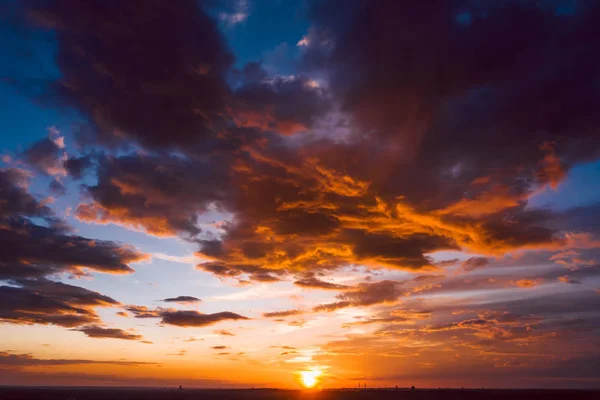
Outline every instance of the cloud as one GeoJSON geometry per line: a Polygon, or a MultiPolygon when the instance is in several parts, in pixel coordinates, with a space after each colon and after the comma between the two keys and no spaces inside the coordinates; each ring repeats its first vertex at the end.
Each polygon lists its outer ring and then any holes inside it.
{"type": "Polygon", "coordinates": [[[221,312],[210,314],[204,314],[196,311],[188,310],[179,310],[177,311],[165,311],[160,314],[162,324],[184,327],[196,327],[212,325],[221,321],[232,320],[247,320],[248,318],[232,312],[221,312]]]}
{"type": "MultiPolygon", "coordinates": [[[[246,265],[228,264],[220,262],[210,262],[197,265],[197,268],[211,273],[217,276],[225,278],[235,278],[241,281],[246,277],[252,280],[260,282],[274,282],[280,280],[279,276],[285,275],[287,271],[270,269],[252,265],[246,265]]],[[[207,244],[205,241],[203,245],[205,249],[207,244]]]]}
{"type": "Polygon", "coordinates": [[[263,317],[268,318],[284,318],[286,317],[299,315],[303,314],[303,311],[296,309],[292,309],[290,310],[276,311],[263,313],[263,317]]]}
{"type": "MultiPolygon", "coordinates": [[[[15,169],[0,169],[0,237],[4,250],[0,259],[0,279],[6,284],[0,286],[0,321],[4,323],[55,325],[70,328],[84,326],[92,327],[101,322],[95,308],[119,306],[119,302],[110,297],[94,291],[56,281],[61,274],[68,273],[73,277],[84,276],[90,271],[114,274],[127,274],[134,271],[128,264],[149,259],[147,255],[131,246],[108,240],[94,240],[72,234],[71,228],[54,214],[48,206],[40,202],[27,191],[30,176],[23,171],[15,169]]],[[[60,149],[63,142],[55,137],[49,144],[60,149]]],[[[29,162],[43,160],[31,154],[38,154],[37,150],[29,154],[29,162]]]]}
{"type": "MultiPolygon", "coordinates": [[[[352,307],[365,307],[380,304],[391,304],[395,303],[403,296],[407,296],[414,292],[417,293],[425,289],[418,287],[410,289],[407,285],[410,281],[404,282],[389,280],[382,280],[384,281],[361,283],[345,290],[336,296],[337,302],[321,304],[313,307],[313,312],[330,312],[341,308],[352,307]]],[[[413,279],[412,282],[420,282],[431,279],[439,279],[439,276],[420,276],[413,279]]],[[[439,287],[439,285],[426,284],[425,288],[429,289],[439,287]]]]}
{"type": "Polygon", "coordinates": [[[84,175],[88,169],[90,169],[93,165],[92,160],[90,156],[82,156],[80,157],[71,157],[64,161],[64,166],[69,175],[74,179],[81,179],[84,175]]]}
{"type": "Polygon", "coordinates": [[[201,232],[198,222],[198,215],[208,210],[212,203],[225,201],[230,191],[227,185],[228,180],[226,165],[222,165],[217,159],[204,161],[190,162],[177,157],[137,156],[133,155],[100,160],[99,164],[97,184],[86,189],[92,200],[78,205],[75,216],[82,221],[103,224],[112,223],[143,231],[156,236],[165,237],[180,234],[193,238],[201,232]]]}
{"type": "Polygon", "coordinates": [[[278,133],[284,135],[292,135],[308,131],[318,118],[323,115],[330,107],[321,89],[313,84],[313,78],[304,75],[283,77],[279,76],[269,79],[267,73],[259,63],[250,62],[243,67],[241,71],[236,71],[241,81],[241,85],[236,92],[235,102],[230,105],[229,109],[232,119],[238,127],[255,128],[261,131],[278,133]]]}
{"type": "Polygon", "coordinates": [[[222,350],[227,349],[230,347],[222,345],[217,345],[219,346],[212,346],[211,348],[215,350],[222,350]]]}
{"type": "Polygon", "coordinates": [[[297,350],[297,348],[292,346],[269,346],[269,348],[274,348],[288,350],[297,350]]]}
{"type": "Polygon", "coordinates": [[[121,329],[115,328],[105,328],[98,326],[94,325],[90,325],[79,328],[73,330],[77,331],[82,332],[87,336],[91,338],[107,338],[127,340],[141,340],[143,336],[136,334],[130,333],[121,329]]]}
{"type": "Polygon", "coordinates": [[[119,366],[159,365],[158,363],[150,362],[129,361],[117,360],[99,360],[77,359],[39,359],[30,354],[19,354],[8,351],[0,351],[0,366],[12,368],[20,368],[32,366],[52,366],[75,365],[98,364],[105,364],[119,366]]]}
{"type": "Polygon", "coordinates": [[[168,354],[166,355],[175,356],[185,356],[187,352],[187,350],[183,349],[185,350],[180,350],[179,352],[175,353],[168,354]]]}
{"type": "Polygon", "coordinates": [[[180,296],[172,298],[167,298],[161,301],[166,302],[172,302],[176,303],[185,304],[197,303],[201,302],[201,299],[191,296],[180,296]]]}
{"type": "Polygon", "coordinates": [[[15,324],[51,324],[66,327],[73,327],[93,323],[97,323],[101,320],[94,310],[95,307],[104,306],[115,306],[119,304],[116,300],[96,292],[79,287],[40,278],[36,280],[23,280],[15,281],[16,286],[0,286],[0,321],[15,324]]]}
{"type": "Polygon", "coordinates": [[[49,129],[48,137],[36,142],[23,152],[21,155],[22,160],[38,172],[50,176],[65,176],[67,173],[65,169],[64,164],[68,157],[64,149],[64,137],[54,128],[49,129]]]}
{"type": "Polygon", "coordinates": [[[510,282],[513,283],[513,284],[522,288],[531,288],[539,285],[544,281],[540,279],[531,279],[525,278],[523,279],[518,280],[510,282]]]}
{"type": "Polygon", "coordinates": [[[343,327],[350,327],[356,325],[385,324],[403,324],[410,325],[422,320],[428,319],[432,317],[433,312],[429,310],[416,310],[396,309],[391,311],[384,311],[373,317],[366,317],[360,318],[355,322],[348,323],[343,327]]]}
{"type": "Polygon", "coordinates": [[[212,332],[214,333],[221,336],[236,336],[235,334],[227,330],[221,329],[223,330],[216,330],[212,332]]]}
{"type": "Polygon", "coordinates": [[[206,314],[193,310],[181,310],[158,308],[152,310],[144,306],[129,305],[124,308],[134,314],[135,318],[161,318],[162,324],[186,327],[197,326],[208,326],[221,321],[230,320],[244,320],[248,318],[232,312],[221,312],[210,314],[206,314]]]}
{"type": "Polygon", "coordinates": [[[336,296],[340,300],[348,302],[355,306],[366,306],[383,303],[391,303],[396,301],[402,292],[401,284],[399,282],[388,280],[371,283],[360,283],[355,287],[336,296]]]}
{"type": "Polygon", "coordinates": [[[316,312],[331,312],[341,308],[352,306],[352,303],[348,301],[338,301],[338,302],[322,304],[317,306],[313,307],[313,311],[316,312]]]}
{"type": "Polygon", "coordinates": [[[133,314],[135,318],[142,318],[140,319],[148,318],[156,318],[160,317],[161,307],[154,310],[147,308],[149,307],[143,306],[132,305],[128,305],[123,308],[133,314]]]}
{"type": "Polygon", "coordinates": [[[299,280],[294,282],[295,285],[307,288],[312,288],[330,290],[340,290],[349,288],[346,285],[336,284],[322,280],[318,278],[313,275],[309,275],[299,280]]]}
{"type": "Polygon", "coordinates": [[[219,19],[223,21],[229,25],[234,25],[246,21],[249,16],[249,0],[233,0],[224,4],[230,6],[228,10],[220,12],[218,15],[219,19]]]}
{"type": "Polygon", "coordinates": [[[461,267],[466,271],[468,272],[485,267],[489,264],[489,259],[484,257],[472,257],[468,259],[461,263],[461,267]]]}
{"type": "Polygon", "coordinates": [[[0,378],[3,385],[10,382],[24,386],[29,382],[40,382],[40,385],[57,386],[94,386],[149,387],[177,387],[182,384],[185,387],[216,387],[220,385],[223,387],[240,388],[247,387],[247,384],[239,385],[228,380],[214,379],[183,379],[179,377],[176,379],[162,379],[150,374],[147,376],[128,376],[121,374],[100,374],[80,372],[56,372],[46,371],[42,372],[26,371],[14,371],[4,370],[0,378]]]}
{"type": "MultiPolygon", "coordinates": [[[[539,4],[529,7],[511,2],[497,6],[452,1],[442,5],[403,5],[384,0],[375,4],[352,2],[344,13],[333,12],[333,3],[324,2],[310,11],[311,28],[301,43],[302,59],[294,76],[272,76],[256,61],[235,69],[214,21],[192,0],[173,10],[160,4],[120,7],[109,4],[68,7],[63,3],[33,4],[28,11],[56,33],[61,79],[40,89],[58,104],[75,108],[90,121],[88,146],[105,154],[93,156],[97,182],[85,188],[85,199],[75,211],[80,221],[120,225],[159,236],[180,236],[200,246],[198,255],[212,260],[198,267],[216,275],[246,281],[275,282],[286,274],[329,270],[355,264],[412,270],[437,268],[428,255],[443,250],[465,250],[485,258],[513,251],[561,247],[560,228],[550,227],[554,212],[527,208],[529,195],[544,184],[556,187],[574,163],[591,159],[598,150],[592,128],[599,122],[592,106],[599,97],[587,83],[597,79],[596,44],[586,32],[594,32],[596,8],[576,16],[557,15],[539,4]],[[228,215],[217,233],[205,230],[199,223],[201,216],[214,211],[228,215]],[[134,56],[115,44],[114,36],[138,44],[140,52],[134,56]],[[455,19],[459,8],[470,15],[468,24],[455,19]],[[152,30],[144,22],[149,15],[159,15],[152,30]],[[118,15],[113,24],[105,25],[103,15],[118,15]],[[157,54],[162,55],[150,68],[143,62],[157,54]],[[500,34],[506,23],[514,27],[508,36],[500,34]],[[118,28],[125,20],[130,28],[124,35],[118,28]],[[543,76],[533,72],[547,67],[553,65],[543,76]],[[417,20],[419,29],[408,29],[417,20]]],[[[248,15],[248,3],[230,3],[227,15],[248,15]]],[[[73,171],[84,171],[75,165],[90,152],[65,161],[73,171]]]]}
{"type": "Polygon", "coordinates": [[[574,279],[570,277],[567,275],[563,275],[558,278],[559,281],[564,283],[577,285],[582,284],[582,281],[580,280],[574,279]]]}
{"type": "Polygon", "coordinates": [[[183,341],[186,342],[194,342],[201,341],[205,340],[202,338],[196,338],[193,337],[189,338],[183,341]]]}
{"type": "Polygon", "coordinates": [[[106,273],[129,273],[134,271],[128,264],[144,260],[149,257],[133,247],[110,241],[89,239],[79,236],[69,234],[69,229],[64,222],[57,218],[49,207],[42,204],[26,191],[28,176],[22,171],[14,169],[0,169],[0,239],[7,249],[0,260],[0,278],[6,279],[19,278],[34,278],[62,272],[78,272],[83,268],[106,273]],[[45,221],[45,226],[34,223],[32,219],[45,221]]]}
{"type": "Polygon", "coordinates": [[[224,72],[232,61],[214,24],[195,2],[185,0],[176,10],[160,3],[132,2],[126,7],[114,4],[80,4],[31,2],[28,10],[35,20],[56,29],[58,46],[57,63],[61,71],[61,79],[48,87],[53,100],[61,104],[75,107],[93,123],[93,129],[103,142],[115,142],[121,136],[137,139],[148,146],[176,147],[192,143],[200,135],[209,135],[207,127],[223,108],[223,97],[227,92],[223,78],[224,72]],[[121,39],[133,44],[140,51],[134,54],[117,45],[121,39]],[[115,23],[105,24],[106,15],[111,15],[115,23]],[[154,21],[151,28],[146,22],[150,16],[154,21]],[[118,28],[126,25],[131,28],[125,32],[118,28]],[[150,66],[145,60],[154,59],[150,66]],[[73,53],[75,46],[81,50],[73,53]]]}

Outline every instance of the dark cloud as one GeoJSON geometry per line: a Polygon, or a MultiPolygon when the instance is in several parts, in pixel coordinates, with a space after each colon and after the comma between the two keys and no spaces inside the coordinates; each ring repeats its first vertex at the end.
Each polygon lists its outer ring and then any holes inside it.
{"type": "Polygon", "coordinates": [[[61,196],[65,194],[66,194],[66,188],[58,181],[54,179],[50,182],[48,189],[51,193],[57,196],[61,196]]]}
{"type": "MultiPolygon", "coordinates": [[[[478,173],[493,165],[498,167],[532,155],[531,163],[535,163],[535,152],[542,143],[555,139],[559,147],[575,135],[582,139],[592,139],[592,129],[598,122],[598,114],[588,106],[598,99],[598,91],[584,83],[598,80],[598,61],[588,57],[599,49],[593,38],[598,28],[593,22],[599,11],[597,6],[582,2],[581,9],[572,14],[560,14],[544,3],[526,4],[516,1],[507,1],[495,4],[479,4],[464,0],[429,2],[425,4],[391,0],[378,2],[352,1],[344,13],[332,12],[336,2],[319,3],[313,12],[316,29],[329,32],[333,49],[326,55],[315,45],[310,53],[313,60],[321,59],[324,63],[319,67],[329,69],[333,89],[343,101],[344,106],[366,130],[376,129],[393,142],[402,144],[404,155],[429,163],[427,170],[439,172],[443,164],[461,161],[470,168],[462,174],[478,173]],[[509,131],[521,145],[509,156],[505,151],[506,147],[515,149],[513,140],[500,140],[509,131]],[[539,68],[550,63],[554,65],[543,74],[538,74],[539,68]],[[486,151],[487,157],[477,160],[473,157],[486,151]],[[467,22],[461,22],[456,15],[467,15],[467,22]],[[508,25],[514,28],[507,34],[504,27],[508,25]],[[320,52],[325,57],[313,57],[320,52]]],[[[439,177],[431,176],[436,182],[427,182],[435,191],[441,183],[439,177]]]]}
{"type": "Polygon", "coordinates": [[[400,324],[411,325],[419,321],[428,319],[432,317],[433,313],[431,310],[412,310],[399,308],[389,311],[384,311],[379,313],[372,317],[359,317],[356,322],[352,322],[344,325],[344,327],[350,327],[356,325],[385,324],[400,324]]]}
{"type": "Polygon", "coordinates": [[[71,234],[68,226],[54,215],[50,208],[40,202],[27,192],[28,177],[23,171],[14,169],[1,169],[0,174],[0,238],[3,248],[0,258],[0,279],[9,283],[5,286],[0,286],[0,320],[5,323],[20,324],[49,324],[70,327],[101,323],[94,307],[119,305],[117,301],[112,298],[90,290],[48,279],[47,277],[67,272],[77,276],[85,273],[84,268],[99,272],[120,274],[134,272],[128,264],[146,259],[147,255],[141,253],[133,247],[112,241],[94,240],[71,234]]]}
{"type": "Polygon", "coordinates": [[[307,76],[275,77],[271,79],[258,63],[247,63],[241,71],[236,71],[234,75],[239,76],[242,84],[236,91],[235,100],[230,108],[232,117],[238,126],[258,128],[263,131],[270,131],[286,135],[290,135],[309,130],[315,119],[326,113],[330,103],[325,99],[324,92],[313,79],[307,76]]]}
{"type": "Polygon", "coordinates": [[[142,318],[140,319],[149,318],[157,318],[160,316],[159,314],[162,309],[158,308],[154,310],[147,308],[149,307],[143,306],[132,305],[128,305],[123,308],[133,314],[135,318],[142,318]]]}
{"type": "Polygon", "coordinates": [[[50,86],[54,100],[77,109],[91,120],[103,141],[113,142],[121,136],[135,138],[147,146],[176,147],[196,142],[199,137],[210,135],[209,127],[224,109],[224,96],[228,93],[222,76],[233,60],[226,50],[216,27],[195,1],[184,1],[177,8],[169,7],[159,1],[133,1],[126,4],[89,3],[73,4],[68,1],[45,2],[32,0],[25,3],[29,11],[40,25],[55,28],[58,44],[57,64],[61,72],[61,79],[50,86]],[[128,43],[127,49],[120,44],[124,42],[128,43]]]}
{"type": "Polygon", "coordinates": [[[103,306],[113,306],[118,305],[117,301],[109,297],[87,289],[40,278],[36,280],[20,280],[15,282],[15,286],[0,286],[0,321],[16,324],[49,324],[70,327],[99,322],[99,317],[94,310],[94,307],[103,306]]]}
{"type": "Polygon", "coordinates": [[[162,324],[186,327],[196,327],[212,325],[221,321],[230,320],[246,320],[248,318],[232,312],[221,312],[210,314],[204,314],[197,311],[187,310],[180,310],[176,311],[164,311],[160,313],[161,321],[162,324]]]}
{"type": "Polygon", "coordinates": [[[0,257],[0,278],[4,279],[41,277],[62,272],[79,272],[82,267],[105,273],[129,273],[134,271],[128,264],[144,259],[148,257],[130,246],[111,241],[95,240],[69,234],[68,228],[63,221],[59,220],[49,208],[41,203],[26,191],[27,177],[23,171],[12,169],[2,169],[0,173],[0,239],[5,249],[0,257]],[[32,218],[45,220],[45,226],[34,223],[32,218]]]}
{"type": "Polygon", "coordinates": [[[195,338],[194,337],[184,340],[184,342],[191,342],[202,341],[205,339],[201,338],[195,338]]]}
{"type": "Polygon", "coordinates": [[[158,365],[157,363],[151,362],[146,362],[114,360],[98,360],[76,359],[39,359],[30,354],[18,354],[6,351],[0,351],[0,365],[11,368],[19,368],[33,366],[51,366],[74,365],[97,364],[104,364],[122,366],[158,365]]]}
{"type": "Polygon", "coordinates": [[[49,207],[38,202],[26,189],[29,179],[29,175],[23,170],[12,168],[2,168],[0,171],[0,195],[2,200],[0,203],[0,215],[3,219],[10,217],[14,218],[23,217],[32,217],[49,218],[53,217],[53,213],[49,207]]]}
{"type": "Polygon", "coordinates": [[[78,273],[83,268],[105,273],[124,274],[134,272],[128,264],[146,259],[148,257],[130,246],[110,241],[88,239],[80,236],[66,235],[58,229],[36,225],[25,220],[12,220],[0,227],[0,239],[7,250],[0,259],[0,277],[6,279],[32,277],[38,277],[63,272],[71,272],[78,273]]]}
{"type": "Polygon", "coordinates": [[[69,175],[74,179],[81,179],[87,170],[93,166],[92,160],[90,156],[82,156],[80,157],[71,157],[64,161],[64,166],[69,175]]]}
{"type": "Polygon", "coordinates": [[[237,386],[229,381],[218,379],[213,380],[209,379],[179,379],[161,379],[151,375],[147,376],[137,377],[127,376],[123,374],[98,374],[78,372],[52,372],[48,371],[40,372],[3,370],[0,378],[3,385],[16,384],[27,387],[27,383],[37,382],[41,385],[69,387],[67,386],[110,386],[133,387],[153,386],[168,387],[177,387],[182,384],[185,387],[216,387],[220,385],[228,385],[228,387],[246,387],[244,386],[237,386]]]}
{"type": "Polygon", "coordinates": [[[329,312],[334,311],[338,309],[347,307],[352,306],[352,303],[348,301],[338,301],[340,302],[328,303],[319,305],[314,307],[313,310],[315,312],[329,312]]]}
{"type": "Polygon", "coordinates": [[[172,298],[167,298],[161,301],[166,302],[172,302],[185,304],[192,303],[196,303],[201,302],[201,299],[191,296],[180,296],[172,298]]]}
{"type": "Polygon", "coordinates": [[[349,230],[346,234],[351,238],[354,243],[354,253],[358,259],[374,259],[383,264],[394,266],[417,269],[429,266],[433,263],[423,254],[438,250],[457,250],[459,248],[452,239],[439,236],[421,234],[400,238],[385,234],[374,234],[363,231],[355,230],[349,230]]]}
{"type": "Polygon", "coordinates": [[[197,268],[211,273],[217,276],[225,278],[234,278],[241,280],[246,277],[259,282],[275,282],[280,280],[280,276],[285,275],[287,271],[270,269],[252,265],[246,265],[228,264],[220,262],[207,262],[209,263],[198,264],[197,268]]]}
{"type": "Polygon", "coordinates": [[[303,314],[303,311],[295,309],[291,309],[293,310],[276,311],[263,313],[264,318],[281,318],[303,314]]]}
{"type": "Polygon", "coordinates": [[[295,285],[308,288],[312,288],[330,290],[341,290],[349,288],[346,285],[336,284],[322,280],[312,274],[309,274],[301,279],[294,282],[295,285]]]}
{"type": "Polygon", "coordinates": [[[115,328],[104,328],[100,326],[90,325],[79,328],[72,330],[83,332],[87,336],[91,338],[109,338],[127,340],[141,340],[143,336],[136,334],[130,333],[121,329],[115,328]]]}
{"type": "MultiPolygon", "coordinates": [[[[199,267],[220,276],[267,282],[280,278],[269,270],[315,270],[356,263],[407,269],[435,268],[426,254],[440,250],[468,249],[486,255],[509,250],[553,245],[557,231],[545,226],[552,214],[526,209],[527,195],[538,185],[556,186],[573,163],[598,153],[591,128],[600,120],[591,106],[598,95],[587,82],[598,81],[594,19],[598,8],[561,16],[547,7],[510,1],[497,5],[480,5],[460,0],[422,5],[384,0],[376,3],[352,0],[342,12],[332,12],[335,3],[322,2],[310,13],[313,26],[304,41],[304,69],[294,77],[271,77],[259,63],[249,63],[240,70],[229,71],[232,62],[213,23],[192,0],[173,10],[158,3],[120,7],[117,19],[106,25],[104,15],[114,15],[115,5],[79,5],[73,10],[61,1],[50,4],[31,2],[29,8],[38,21],[56,30],[61,81],[53,85],[52,93],[87,116],[107,141],[134,141],[157,151],[143,156],[106,157],[98,162],[98,184],[87,188],[88,199],[78,207],[77,216],[84,221],[120,224],[161,236],[181,235],[200,242],[200,252],[215,260],[199,267]],[[198,216],[210,209],[231,213],[234,218],[219,237],[200,231],[198,216]],[[127,39],[136,51],[125,51],[113,38],[127,39]],[[323,136],[316,119],[333,119],[323,136]],[[183,154],[167,155],[162,151],[175,147],[183,154]],[[231,72],[232,90],[224,82],[225,75],[231,72]],[[152,30],[142,21],[155,19],[152,30]],[[149,68],[143,60],[159,59],[149,68]],[[297,134],[286,138],[272,133],[297,134]],[[125,32],[120,21],[130,21],[125,32]],[[515,28],[505,35],[505,24],[515,28]]],[[[74,157],[65,162],[66,169],[76,171],[84,161],[74,157]]]]}
{"type": "Polygon", "coordinates": [[[336,296],[339,301],[331,303],[322,304],[314,307],[313,312],[330,312],[341,308],[352,307],[361,307],[379,304],[396,302],[399,298],[406,290],[401,282],[386,280],[370,283],[361,283],[344,291],[336,296]]]}
{"type": "Polygon", "coordinates": [[[488,265],[489,263],[489,259],[484,257],[472,257],[468,259],[461,263],[461,267],[467,272],[482,268],[488,265]]]}
{"type": "Polygon", "coordinates": [[[189,161],[173,156],[164,156],[160,157],[131,155],[120,157],[102,159],[99,163],[97,184],[86,189],[91,201],[80,204],[75,213],[80,220],[104,224],[115,223],[142,230],[157,236],[172,236],[178,233],[192,238],[201,232],[197,215],[207,211],[212,204],[226,201],[231,189],[227,187],[228,177],[227,167],[217,159],[189,161]]]}
{"type": "Polygon", "coordinates": [[[134,314],[135,318],[161,318],[162,324],[186,327],[195,326],[208,326],[224,320],[243,320],[248,318],[232,312],[221,312],[210,314],[206,314],[193,310],[181,310],[158,308],[153,310],[143,306],[130,305],[125,307],[126,310],[134,314]]]}
{"type": "Polygon", "coordinates": [[[215,350],[222,350],[227,349],[230,347],[222,345],[217,345],[219,346],[212,346],[211,348],[215,350]]]}
{"type": "Polygon", "coordinates": [[[23,152],[21,156],[24,162],[41,174],[54,176],[57,175],[65,175],[66,173],[63,165],[64,143],[58,142],[58,145],[56,140],[52,140],[52,137],[48,137],[36,142],[23,152]]]}
{"type": "Polygon", "coordinates": [[[340,300],[349,302],[351,304],[357,306],[367,306],[382,303],[395,302],[402,292],[401,284],[395,281],[386,280],[372,283],[361,283],[355,287],[336,296],[340,300]]]}

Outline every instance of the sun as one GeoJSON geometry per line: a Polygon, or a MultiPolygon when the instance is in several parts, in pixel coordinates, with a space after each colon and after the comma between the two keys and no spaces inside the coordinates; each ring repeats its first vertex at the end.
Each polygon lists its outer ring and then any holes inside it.
{"type": "Polygon", "coordinates": [[[302,383],[306,388],[311,388],[315,386],[317,382],[317,378],[321,375],[321,371],[315,370],[310,370],[306,371],[300,371],[300,372],[302,383]]]}

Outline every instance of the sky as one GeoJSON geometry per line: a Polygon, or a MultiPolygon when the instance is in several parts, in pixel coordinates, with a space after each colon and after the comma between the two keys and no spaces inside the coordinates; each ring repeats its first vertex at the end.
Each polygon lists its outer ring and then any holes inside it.
{"type": "Polygon", "coordinates": [[[583,0],[510,1],[208,0],[100,2],[9,0],[0,6],[0,282],[0,385],[33,385],[333,388],[368,386],[564,388],[600,388],[600,57],[600,4],[583,0]]]}

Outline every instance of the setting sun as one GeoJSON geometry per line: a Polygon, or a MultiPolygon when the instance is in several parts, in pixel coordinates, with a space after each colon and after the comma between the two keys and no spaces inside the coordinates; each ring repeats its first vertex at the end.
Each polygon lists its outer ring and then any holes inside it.
{"type": "Polygon", "coordinates": [[[321,371],[315,370],[312,370],[308,371],[302,371],[300,372],[302,383],[306,388],[311,388],[315,386],[317,382],[317,378],[321,375],[321,371]]]}

